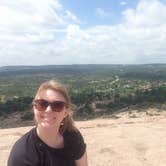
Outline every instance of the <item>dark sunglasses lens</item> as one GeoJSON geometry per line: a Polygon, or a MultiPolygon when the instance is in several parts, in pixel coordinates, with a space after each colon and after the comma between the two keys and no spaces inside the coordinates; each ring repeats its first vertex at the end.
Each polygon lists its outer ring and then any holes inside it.
{"type": "Polygon", "coordinates": [[[47,108],[49,104],[46,100],[40,99],[41,100],[36,100],[34,103],[34,104],[37,108],[39,111],[43,111],[47,108]]]}
{"type": "Polygon", "coordinates": [[[52,103],[51,102],[51,107],[53,111],[57,111],[58,112],[62,111],[65,105],[65,103],[61,101],[56,101],[52,103]]]}

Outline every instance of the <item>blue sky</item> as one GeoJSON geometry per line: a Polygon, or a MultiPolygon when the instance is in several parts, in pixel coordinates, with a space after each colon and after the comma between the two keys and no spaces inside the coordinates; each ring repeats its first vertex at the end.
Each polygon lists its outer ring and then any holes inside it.
{"type": "Polygon", "coordinates": [[[107,25],[119,23],[121,20],[123,10],[124,10],[130,7],[136,7],[136,5],[138,2],[138,0],[128,0],[124,1],[120,0],[92,0],[88,1],[84,0],[62,0],[61,2],[65,8],[69,9],[71,11],[77,15],[82,21],[82,26],[86,26],[86,27],[90,26],[101,25],[106,24],[107,25]]]}
{"type": "Polygon", "coordinates": [[[157,63],[166,63],[166,0],[89,0],[31,0],[0,0],[0,66],[13,65],[38,65],[61,64],[134,64],[157,63]]]}

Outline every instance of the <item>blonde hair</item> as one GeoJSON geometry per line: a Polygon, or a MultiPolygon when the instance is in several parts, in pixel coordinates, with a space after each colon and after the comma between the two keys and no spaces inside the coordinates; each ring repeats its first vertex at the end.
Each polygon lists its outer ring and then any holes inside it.
{"type": "Polygon", "coordinates": [[[62,135],[66,130],[71,131],[77,131],[77,129],[74,124],[74,122],[72,116],[72,104],[70,98],[70,97],[66,88],[65,87],[65,86],[58,82],[54,80],[50,80],[50,81],[43,82],[40,86],[38,90],[34,99],[34,100],[38,98],[40,94],[43,90],[47,90],[50,89],[59,93],[65,98],[68,108],[70,111],[70,112],[63,120],[62,125],[61,125],[59,130],[62,135]]]}

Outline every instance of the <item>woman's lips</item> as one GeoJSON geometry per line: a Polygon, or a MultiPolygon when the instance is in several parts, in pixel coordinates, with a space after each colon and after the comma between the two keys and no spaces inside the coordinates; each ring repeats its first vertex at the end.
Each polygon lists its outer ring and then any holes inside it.
{"type": "Polygon", "coordinates": [[[44,121],[48,121],[48,122],[52,120],[53,120],[57,119],[54,117],[42,116],[40,116],[42,120],[43,118],[44,121]]]}

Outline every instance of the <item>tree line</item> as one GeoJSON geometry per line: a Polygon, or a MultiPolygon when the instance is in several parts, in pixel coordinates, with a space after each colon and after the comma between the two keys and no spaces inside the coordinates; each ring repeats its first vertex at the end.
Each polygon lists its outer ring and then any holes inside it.
{"type": "MultiPolygon", "coordinates": [[[[121,108],[132,105],[139,104],[146,102],[151,102],[164,103],[166,100],[166,86],[162,85],[163,86],[157,86],[151,87],[147,89],[142,89],[138,90],[138,89],[133,93],[127,94],[119,93],[119,91],[107,91],[101,92],[97,90],[95,92],[95,90],[91,88],[87,88],[79,91],[70,91],[71,99],[75,107],[74,107],[76,115],[81,116],[87,116],[94,115],[95,111],[91,104],[95,104],[95,109],[104,109],[103,113],[104,112],[111,113],[121,108]]],[[[23,112],[27,111],[29,112],[32,108],[32,103],[33,97],[31,96],[23,96],[21,97],[14,97],[14,98],[3,101],[0,102],[0,116],[6,116],[14,112],[23,112]]],[[[26,113],[28,114],[22,114],[25,115],[21,118],[32,118],[31,113],[26,113]]]]}

